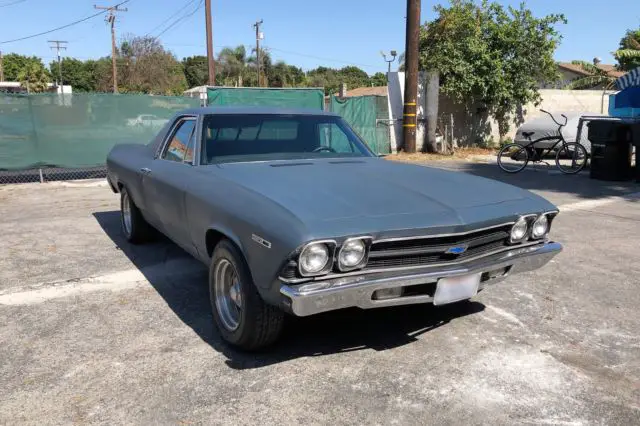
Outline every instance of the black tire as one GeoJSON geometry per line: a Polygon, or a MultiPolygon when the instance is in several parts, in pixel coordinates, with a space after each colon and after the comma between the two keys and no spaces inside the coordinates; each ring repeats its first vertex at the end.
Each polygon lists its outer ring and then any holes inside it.
{"type": "Polygon", "coordinates": [[[556,152],[556,165],[560,171],[566,174],[575,174],[581,171],[586,166],[588,159],[588,155],[584,146],[578,143],[572,142],[564,145],[556,152]]]}
{"type": "Polygon", "coordinates": [[[121,196],[121,212],[120,219],[122,232],[127,240],[128,241],[133,244],[141,244],[150,241],[153,236],[153,229],[146,221],[130,196],[126,187],[123,187],[120,192],[121,196]],[[127,221],[126,216],[127,202],[130,218],[129,224],[127,221]]]}
{"type": "Polygon", "coordinates": [[[224,239],[218,243],[214,250],[210,265],[209,276],[209,287],[210,299],[214,321],[223,339],[230,344],[245,350],[257,350],[273,344],[281,335],[284,322],[284,312],[276,307],[267,304],[263,301],[254,284],[248,267],[240,250],[228,240],[224,239]],[[237,289],[240,295],[240,306],[236,312],[238,320],[235,329],[225,324],[225,317],[224,308],[220,307],[224,303],[217,294],[223,284],[216,285],[218,279],[223,280],[220,276],[221,264],[226,268],[232,267],[238,280],[237,289]]]}
{"type": "Polygon", "coordinates": [[[497,158],[497,163],[502,170],[508,173],[517,173],[523,170],[527,165],[529,161],[529,151],[523,146],[516,143],[511,143],[504,146],[499,152],[497,158]]]}

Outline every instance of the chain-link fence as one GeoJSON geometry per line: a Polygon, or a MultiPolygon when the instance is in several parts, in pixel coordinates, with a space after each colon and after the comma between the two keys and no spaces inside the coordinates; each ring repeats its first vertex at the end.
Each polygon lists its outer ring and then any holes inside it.
{"type": "Polygon", "coordinates": [[[111,94],[41,94],[33,95],[0,93],[0,183],[42,182],[58,180],[97,178],[105,176],[105,159],[111,148],[118,143],[148,143],[175,113],[186,108],[199,107],[200,99],[143,95],[111,94]]]}

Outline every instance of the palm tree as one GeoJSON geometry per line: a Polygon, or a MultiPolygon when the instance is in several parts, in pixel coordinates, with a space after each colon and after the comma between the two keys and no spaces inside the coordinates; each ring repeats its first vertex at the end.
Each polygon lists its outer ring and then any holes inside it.
{"type": "Polygon", "coordinates": [[[609,72],[595,65],[585,61],[575,60],[571,62],[573,65],[577,65],[590,74],[584,77],[579,78],[566,85],[564,88],[569,90],[582,89],[589,89],[600,86],[607,90],[611,89],[615,84],[617,78],[609,74],[609,72]]]}
{"type": "Polygon", "coordinates": [[[18,73],[17,77],[23,87],[27,88],[27,93],[34,93],[43,92],[48,89],[49,78],[44,68],[38,64],[34,63],[29,63],[18,73]]]}
{"type": "Polygon", "coordinates": [[[630,36],[626,41],[629,48],[620,49],[612,53],[621,66],[627,65],[628,67],[630,64],[630,68],[625,68],[628,70],[635,68],[636,65],[640,65],[640,43],[630,36]]]}
{"type": "Polygon", "coordinates": [[[241,45],[234,48],[225,48],[218,54],[218,61],[222,67],[222,73],[225,78],[225,83],[231,82],[236,86],[241,88],[243,85],[245,75],[246,77],[248,60],[245,46],[241,45]]]}

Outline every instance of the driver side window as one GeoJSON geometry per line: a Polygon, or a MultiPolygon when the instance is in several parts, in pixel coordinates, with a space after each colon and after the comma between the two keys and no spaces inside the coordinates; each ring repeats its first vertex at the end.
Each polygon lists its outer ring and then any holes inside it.
{"type": "Polygon", "coordinates": [[[318,129],[320,140],[320,145],[332,148],[337,153],[354,153],[355,151],[353,146],[348,137],[340,127],[334,123],[322,123],[318,125],[318,129]]]}
{"type": "Polygon", "coordinates": [[[172,135],[171,138],[164,151],[161,158],[165,160],[177,162],[192,161],[193,157],[193,149],[194,147],[192,142],[194,139],[192,136],[196,121],[192,118],[188,118],[182,120],[177,126],[172,135]]]}

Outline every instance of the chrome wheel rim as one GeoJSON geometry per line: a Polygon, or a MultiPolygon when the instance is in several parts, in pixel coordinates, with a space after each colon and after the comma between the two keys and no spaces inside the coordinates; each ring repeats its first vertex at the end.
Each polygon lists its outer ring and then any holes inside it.
{"type": "Polygon", "coordinates": [[[132,223],[131,207],[129,195],[125,192],[123,195],[122,210],[122,217],[124,230],[127,235],[131,235],[132,223]]]}
{"type": "Polygon", "coordinates": [[[242,293],[242,286],[237,272],[234,266],[227,259],[220,259],[216,265],[214,272],[214,284],[215,294],[214,296],[216,309],[223,326],[230,331],[234,331],[239,327],[242,311],[243,304],[242,293]]]}

